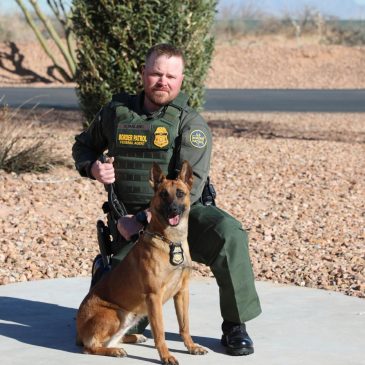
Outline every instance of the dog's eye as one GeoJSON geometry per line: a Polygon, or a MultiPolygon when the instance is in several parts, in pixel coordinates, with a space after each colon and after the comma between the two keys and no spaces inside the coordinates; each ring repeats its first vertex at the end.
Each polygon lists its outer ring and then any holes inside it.
{"type": "Polygon", "coordinates": [[[169,195],[166,189],[165,189],[163,190],[159,193],[159,194],[161,198],[167,198],[169,195]]]}
{"type": "Polygon", "coordinates": [[[176,195],[178,198],[182,198],[186,195],[185,194],[182,190],[178,189],[176,191],[176,195]]]}

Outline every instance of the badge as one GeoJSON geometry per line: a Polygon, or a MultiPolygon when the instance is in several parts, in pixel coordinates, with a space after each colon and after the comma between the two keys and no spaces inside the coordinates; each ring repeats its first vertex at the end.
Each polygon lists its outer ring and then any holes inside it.
{"type": "Polygon", "coordinates": [[[190,137],[190,141],[193,146],[197,148],[203,148],[205,147],[207,143],[207,139],[206,136],[203,131],[199,130],[195,130],[191,132],[190,137]]]}
{"type": "Polygon", "coordinates": [[[175,266],[179,265],[184,262],[184,258],[183,249],[181,243],[177,243],[170,246],[170,263],[175,266]]]}
{"type": "Polygon", "coordinates": [[[168,145],[169,143],[168,136],[168,132],[166,128],[164,127],[157,127],[154,133],[155,138],[154,139],[154,145],[156,145],[158,147],[162,148],[168,145]]]}

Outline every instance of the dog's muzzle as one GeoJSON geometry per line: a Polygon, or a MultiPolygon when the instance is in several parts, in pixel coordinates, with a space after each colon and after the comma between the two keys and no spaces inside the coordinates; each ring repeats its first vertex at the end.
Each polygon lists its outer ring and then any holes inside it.
{"type": "Polygon", "coordinates": [[[176,226],[180,223],[181,215],[184,213],[185,209],[185,205],[180,205],[173,203],[167,208],[167,220],[170,226],[176,226]]]}

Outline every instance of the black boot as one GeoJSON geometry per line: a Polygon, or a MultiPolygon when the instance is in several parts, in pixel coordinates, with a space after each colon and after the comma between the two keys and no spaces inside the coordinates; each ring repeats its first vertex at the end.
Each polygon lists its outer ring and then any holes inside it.
{"type": "Polygon", "coordinates": [[[223,321],[222,328],[223,333],[221,341],[222,345],[226,347],[227,354],[235,356],[246,355],[252,354],[254,351],[253,342],[246,331],[246,327],[244,323],[240,324],[235,323],[227,321],[223,321]]]}

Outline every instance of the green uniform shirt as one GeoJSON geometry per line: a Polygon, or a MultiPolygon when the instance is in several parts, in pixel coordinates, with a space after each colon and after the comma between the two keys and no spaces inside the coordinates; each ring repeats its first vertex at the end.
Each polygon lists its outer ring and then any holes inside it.
{"type": "MultiPolygon", "coordinates": [[[[206,122],[196,111],[189,107],[186,107],[182,114],[179,129],[178,136],[175,141],[175,145],[171,162],[168,173],[168,178],[175,178],[184,160],[188,160],[193,169],[194,177],[194,184],[191,193],[191,200],[192,204],[199,200],[206,180],[209,173],[211,152],[212,148],[212,138],[210,130],[206,122]]],[[[115,110],[110,102],[100,110],[91,124],[87,129],[75,138],[76,140],[73,146],[72,154],[75,161],[75,165],[81,176],[86,176],[92,178],[90,171],[92,164],[104,153],[108,150],[115,138],[115,110]]],[[[130,109],[147,120],[158,117],[164,110],[165,106],[151,114],[144,110],[143,105],[144,92],[135,96],[131,96],[128,105],[130,109]]]]}
{"type": "MultiPolygon", "coordinates": [[[[193,260],[210,266],[219,286],[221,312],[223,319],[236,323],[243,323],[257,316],[261,311],[260,304],[254,284],[254,277],[248,251],[248,238],[239,222],[217,207],[195,204],[191,209],[189,217],[189,228],[188,239],[191,256],[193,260]]],[[[194,176],[194,184],[191,195],[192,203],[198,202],[209,172],[212,143],[211,133],[204,119],[191,108],[187,108],[182,115],[178,135],[175,141],[171,163],[168,169],[168,177],[172,178],[176,177],[176,169],[180,168],[183,160],[188,160],[193,168],[194,176]]],[[[93,162],[112,146],[116,134],[114,109],[108,103],[97,115],[95,119],[88,129],[76,137],[76,141],[73,147],[73,155],[76,167],[82,176],[87,176],[91,178],[90,169],[93,162]]],[[[130,109],[139,115],[148,118],[156,118],[164,108],[150,115],[143,110],[143,94],[131,98],[130,109]]],[[[116,263],[123,259],[133,245],[127,246],[117,254],[112,257],[116,263]]]]}

